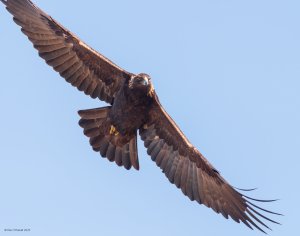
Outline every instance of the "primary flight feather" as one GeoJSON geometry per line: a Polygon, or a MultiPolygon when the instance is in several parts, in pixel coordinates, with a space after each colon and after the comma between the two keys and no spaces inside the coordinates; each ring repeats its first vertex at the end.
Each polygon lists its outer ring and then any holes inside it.
{"type": "Polygon", "coordinates": [[[13,20],[20,26],[23,33],[27,36],[44,60],[68,82],[93,98],[97,98],[111,105],[107,107],[79,111],[80,119],[79,124],[84,130],[84,134],[89,137],[92,148],[110,161],[129,169],[133,167],[138,170],[139,164],[137,150],[137,131],[140,134],[148,153],[165,174],[169,181],[181,189],[183,193],[191,199],[212,208],[215,212],[220,213],[226,218],[230,217],[237,222],[242,222],[252,229],[254,227],[265,233],[263,227],[269,228],[261,219],[276,223],[258,211],[262,211],[274,214],[280,215],[257,206],[250,201],[267,201],[249,198],[233,188],[190,142],[172,119],[162,107],[154,90],[150,76],[143,73],[136,75],[128,72],[119,67],[105,57],[88,46],[72,33],[57,22],[50,16],[37,7],[30,0],[1,0],[5,5],[7,9],[13,16],[13,20]]]}

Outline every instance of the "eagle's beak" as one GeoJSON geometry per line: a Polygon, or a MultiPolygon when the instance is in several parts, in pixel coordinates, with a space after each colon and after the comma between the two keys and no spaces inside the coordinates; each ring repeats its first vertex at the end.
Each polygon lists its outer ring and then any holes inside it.
{"type": "Polygon", "coordinates": [[[141,85],[142,83],[145,87],[146,86],[150,83],[149,82],[147,78],[143,78],[141,82],[141,85]]]}
{"type": "Polygon", "coordinates": [[[138,84],[140,84],[146,86],[149,84],[148,78],[144,77],[138,77],[138,79],[136,80],[138,84]]]}

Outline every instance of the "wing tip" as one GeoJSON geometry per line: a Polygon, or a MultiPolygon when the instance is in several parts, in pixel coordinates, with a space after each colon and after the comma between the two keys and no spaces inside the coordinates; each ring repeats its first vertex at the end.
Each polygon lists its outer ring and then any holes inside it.
{"type": "MultiPolygon", "coordinates": [[[[253,208],[254,207],[257,209],[274,215],[283,216],[283,214],[278,213],[267,210],[258,206],[254,204],[248,200],[246,200],[246,212],[249,214],[250,222],[248,218],[248,221],[258,229],[264,233],[267,234],[264,230],[262,230],[260,226],[259,226],[253,222],[254,220],[262,226],[263,226],[272,231],[272,229],[259,219],[263,219],[266,220],[275,224],[282,225],[281,223],[273,220],[267,217],[263,214],[259,212],[253,208]],[[252,205],[253,207],[251,207],[252,205]]],[[[267,202],[263,200],[259,202],[267,202]]],[[[254,201],[257,200],[259,199],[254,199],[254,201]]],[[[269,202],[271,201],[266,201],[269,202]]],[[[249,197],[248,199],[250,199],[249,197]]]]}
{"type": "Polygon", "coordinates": [[[248,189],[235,187],[236,186],[230,186],[233,187],[235,189],[239,190],[240,191],[247,192],[254,191],[258,189],[256,186],[256,188],[252,188],[248,189]]]}
{"type": "Polygon", "coordinates": [[[235,189],[235,192],[239,194],[242,199],[243,199],[242,202],[244,202],[244,209],[239,209],[241,210],[240,212],[242,217],[240,218],[241,222],[251,229],[256,229],[264,233],[265,234],[269,234],[264,229],[273,230],[265,223],[265,219],[266,221],[280,225],[282,224],[278,222],[273,220],[266,216],[260,211],[263,211],[270,214],[283,216],[282,215],[282,214],[270,211],[258,206],[253,203],[252,202],[252,201],[263,202],[263,203],[268,202],[273,202],[278,200],[280,199],[270,200],[263,200],[252,198],[248,196],[246,196],[238,191],[236,190],[245,191],[252,191],[256,189],[257,188],[251,189],[242,189],[231,186],[231,187],[235,189]]]}

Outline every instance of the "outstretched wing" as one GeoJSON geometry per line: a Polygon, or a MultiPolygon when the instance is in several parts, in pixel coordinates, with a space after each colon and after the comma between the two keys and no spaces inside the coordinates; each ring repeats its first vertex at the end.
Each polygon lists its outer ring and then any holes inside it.
{"type": "MultiPolygon", "coordinates": [[[[193,201],[194,200],[211,208],[216,212],[221,214],[226,218],[230,217],[237,222],[242,222],[252,229],[254,227],[264,232],[260,225],[270,228],[258,218],[258,216],[274,223],[276,222],[266,217],[257,211],[258,209],[269,213],[278,214],[266,210],[259,207],[250,202],[250,198],[236,191],[204,157],[187,139],[168,114],[164,110],[160,104],[155,93],[155,100],[153,105],[149,112],[148,122],[140,130],[140,134],[148,153],[151,157],[162,170],[171,183],[175,184],[187,196],[193,201]]],[[[261,200],[252,199],[260,202],[261,200]]]]}
{"type": "Polygon", "coordinates": [[[125,71],[103,56],[88,46],[73,34],[62,26],[51,17],[37,7],[29,0],[0,0],[5,4],[7,9],[13,16],[15,22],[22,27],[22,32],[27,36],[39,53],[39,55],[63,77],[70,83],[81,91],[93,98],[98,98],[109,103],[112,103],[114,96],[124,81],[130,78],[131,74],[125,71]]]}

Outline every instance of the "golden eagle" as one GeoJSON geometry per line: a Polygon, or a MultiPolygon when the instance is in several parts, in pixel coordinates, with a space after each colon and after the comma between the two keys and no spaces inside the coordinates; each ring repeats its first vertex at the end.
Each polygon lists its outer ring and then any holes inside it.
{"type": "Polygon", "coordinates": [[[137,150],[137,133],[138,131],[149,154],[170,181],[182,190],[183,194],[194,200],[211,208],[216,212],[221,214],[226,218],[230,217],[237,222],[242,222],[252,229],[254,227],[264,232],[262,226],[269,228],[260,218],[276,223],[278,223],[263,215],[260,211],[280,215],[255,205],[252,201],[274,201],[272,200],[258,200],[246,196],[230,185],[220,174],[188,140],[176,124],[163,108],[154,89],[149,75],[142,73],[137,75],[127,72],[88,46],[72,33],[28,0],[0,0],[13,16],[13,20],[20,26],[23,33],[28,37],[43,59],[69,83],[93,98],[97,98],[111,104],[106,107],[79,111],[80,119],[79,124],[84,130],[84,134],[89,138],[92,148],[110,161],[129,170],[132,166],[138,170],[139,164],[137,150]]]}

